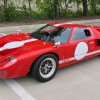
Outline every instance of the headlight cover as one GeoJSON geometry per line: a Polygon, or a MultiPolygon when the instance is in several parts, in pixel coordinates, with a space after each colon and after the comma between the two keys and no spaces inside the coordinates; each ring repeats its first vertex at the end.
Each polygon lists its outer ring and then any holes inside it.
{"type": "Polygon", "coordinates": [[[0,61],[0,65],[3,67],[7,67],[17,62],[17,59],[13,56],[9,56],[4,59],[0,61]]]}

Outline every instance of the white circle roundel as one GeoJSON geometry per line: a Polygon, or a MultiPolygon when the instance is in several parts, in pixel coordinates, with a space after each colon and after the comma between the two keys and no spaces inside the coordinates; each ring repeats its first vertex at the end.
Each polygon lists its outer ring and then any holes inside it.
{"type": "Polygon", "coordinates": [[[86,55],[88,51],[88,45],[84,42],[80,42],[77,46],[75,50],[75,54],[74,55],[76,59],[76,60],[80,60],[84,58],[86,55]]]}

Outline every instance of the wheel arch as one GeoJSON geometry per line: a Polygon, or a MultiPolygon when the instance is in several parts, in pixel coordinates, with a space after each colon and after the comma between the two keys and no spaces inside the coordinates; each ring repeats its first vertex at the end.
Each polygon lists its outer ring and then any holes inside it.
{"type": "Polygon", "coordinates": [[[41,57],[47,54],[51,54],[55,55],[58,59],[59,62],[59,55],[58,54],[53,52],[48,52],[50,53],[46,53],[41,55],[34,60],[32,64],[30,68],[31,70],[32,65],[34,65],[35,62],[41,57]]]}

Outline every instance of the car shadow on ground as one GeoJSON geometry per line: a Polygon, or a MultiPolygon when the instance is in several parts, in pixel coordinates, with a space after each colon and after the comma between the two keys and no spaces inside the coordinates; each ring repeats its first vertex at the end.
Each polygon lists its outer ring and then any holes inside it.
{"type": "MultiPolygon", "coordinates": [[[[87,70],[89,65],[90,67],[90,63],[93,63],[100,58],[99,56],[93,58],[77,63],[69,66],[63,67],[65,68],[58,69],[56,76],[51,80],[49,81],[55,81],[57,79],[58,80],[64,76],[68,76],[66,75],[70,73],[71,74],[72,74],[77,71],[80,72],[82,71],[82,68],[87,68],[87,70]]],[[[28,75],[22,78],[18,78],[14,80],[19,81],[22,83],[24,82],[28,83],[26,82],[32,82],[34,84],[39,84],[41,83],[36,80],[31,76],[30,75],[29,73],[28,75]]],[[[48,83],[47,81],[46,83],[48,83]]],[[[74,76],[73,75],[73,77],[74,77],[74,76]]]]}

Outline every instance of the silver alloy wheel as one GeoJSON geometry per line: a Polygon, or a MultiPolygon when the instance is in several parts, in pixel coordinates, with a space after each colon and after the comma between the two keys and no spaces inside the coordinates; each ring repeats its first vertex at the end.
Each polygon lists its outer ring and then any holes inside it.
{"type": "Polygon", "coordinates": [[[39,71],[40,75],[44,78],[48,78],[52,76],[54,73],[56,69],[56,63],[54,59],[52,58],[46,58],[45,61],[44,59],[40,65],[39,71]]]}

